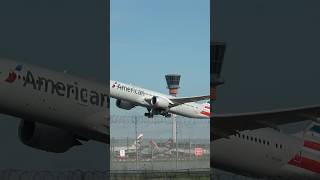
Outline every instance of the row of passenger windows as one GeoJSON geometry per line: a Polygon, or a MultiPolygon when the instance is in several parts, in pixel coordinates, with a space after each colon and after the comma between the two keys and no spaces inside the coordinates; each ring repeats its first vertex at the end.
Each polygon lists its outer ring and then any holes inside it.
{"type": "MultiPolygon", "coordinates": [[[[237,137],[248,140],[249,141],[250,141],[261,144],[265,145],[270,146],[271,142],[270,144],[270,141],[261,139],[256,137],[251,136],[242,134],[236,134],[237,137]]],[[[282,144],[275,143],[275,147],[278,148],[282,149],[283,148],[284,148],[282,144]]]]}

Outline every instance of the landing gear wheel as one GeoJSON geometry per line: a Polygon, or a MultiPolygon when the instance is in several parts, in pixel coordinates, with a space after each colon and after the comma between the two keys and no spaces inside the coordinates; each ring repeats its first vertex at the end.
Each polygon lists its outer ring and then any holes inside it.
{"type": "Polygon", "coordinates": [[[149,113],[145,113],[144,115],[149,118],[153,118],[153,114],[149,113]]]}
{"type": "Polygon", "coordinates": [[[153,118],[153,112],[152,114],[151,109],[147,109],[148,111],[149,112],[144,114],[144,115],[149,118],[153,118]]]}

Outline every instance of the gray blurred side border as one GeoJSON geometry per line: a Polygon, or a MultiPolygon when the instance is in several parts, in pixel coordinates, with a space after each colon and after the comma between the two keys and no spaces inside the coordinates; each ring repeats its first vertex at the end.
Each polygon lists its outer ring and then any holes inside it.
{"type": "Polygon", "coordinates": [[[36,180],[40,179],[51,180],[65,180],[63,179],[70,180],[102,180],[111,179],[117,180],[124,179],[128,180],[149,179],[178,179],[183,178],[192,180],[195,179],[209,179],[211,173],[209,169],[182,170],[176,171],[160,171],[162,170],[152,171],[149,170],[145,171],[110,171],[112,172],[104,171],[86,171],[78,169],[79,170],[65,170],[61,171],[39,170],[28,170],[8,169],[0,170],[0,180],[36,180]]]}

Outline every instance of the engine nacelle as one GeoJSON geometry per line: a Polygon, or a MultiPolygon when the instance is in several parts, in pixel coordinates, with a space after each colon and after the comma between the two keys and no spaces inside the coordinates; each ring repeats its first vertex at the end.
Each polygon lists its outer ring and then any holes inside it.
{"type": "Polygon", "coordinates": [[[170,104],[168,100],[164,98],[155,96],[153,96],[151,100],[151,105],[153,105],[155,107],[160,108],[167,109],[169,108],[169,104],[170,104]]]}
{"type": "Polygon", "coordinates": [[[23,120],[20,122],[19,129],[19,137],[23,144],[38,149],[50,152],[58,153],[62,153],[65,152],[75,145],[81,145],[81,143],[76,139],[74,135],[67,131],[62,129],[47,125],[33,122],[31,121],[27,121],[23,120]]]}
{"type": "Polygon", "coordinates": [[[124,109],[129,110],[135,107],[135,105],[130,102],[122,100],[117,99],[116,104],[117,107],[124,109]]]}

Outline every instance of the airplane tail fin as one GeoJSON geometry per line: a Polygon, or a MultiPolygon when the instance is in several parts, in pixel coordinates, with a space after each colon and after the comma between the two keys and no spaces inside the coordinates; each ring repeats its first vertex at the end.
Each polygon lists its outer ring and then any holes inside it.
{"type": "Polygon", "coordinates": [[[304,147],[320,152],[320,123],[314,122],[312,122],[304,131],[303,137],[304,141],[304,147]]]}
{"type": "Polygon", "coordinates": [[[137,137],[136,141],[139,143],[142,143],[143,139],[143,134],[139,134],[137,137]]]}
{"type": "Polygon", "coordinates": [[[150,140],[149,142],[151,146],[154,150],[158,150],[159,148],[158,144],[153,140],[150,140]]]}
{"type": "Polygon", "coordinates": [[[173,144],[173,139],[171,138],[170,137],[166,143],[165,142],[165,147],[170,150],[171,148],[172,150],[173,144]]]}
{"type": "Polygon", "coordinates": [[[140,148],[143,140],[143,134],[139,134],[134,142],[135,143],[131,146],[134,147],[140,148]]]}

